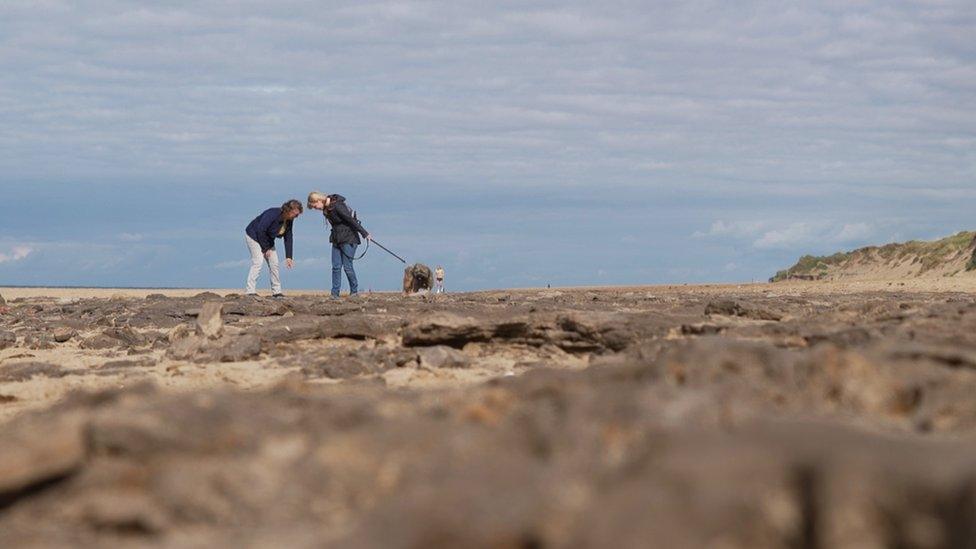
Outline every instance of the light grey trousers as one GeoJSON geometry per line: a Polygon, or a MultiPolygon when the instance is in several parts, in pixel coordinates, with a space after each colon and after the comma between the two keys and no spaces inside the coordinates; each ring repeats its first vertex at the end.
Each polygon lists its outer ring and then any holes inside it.
{"type": "Polygon", "coordinates": [[[270,258],[265,258],[261,250],[260,244],[245,233],[245,242],[249,250],[251,258],[250,268],[247,279],[245,291],[248,295],[256,293],[256,287],[259,276],[262,269],[262,263],[267,262],[270,272],[271,286],[273,294],[278,294],[282,292],[280,277],[279,262],[278,256],[276,250],[272,248],[270,258]]]}

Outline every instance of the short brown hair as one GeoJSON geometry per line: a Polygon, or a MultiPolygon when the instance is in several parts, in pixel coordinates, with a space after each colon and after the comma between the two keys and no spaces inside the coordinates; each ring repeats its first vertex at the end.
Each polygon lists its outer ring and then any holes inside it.
{"type": "Polygon", "coordinates": [[[291,199],[284,203],[281,208],[283,212],[286,211],[293,211],[297,210],[299,213],[303,213],[304,210],[301,202],[295,199],[291,199]]]}

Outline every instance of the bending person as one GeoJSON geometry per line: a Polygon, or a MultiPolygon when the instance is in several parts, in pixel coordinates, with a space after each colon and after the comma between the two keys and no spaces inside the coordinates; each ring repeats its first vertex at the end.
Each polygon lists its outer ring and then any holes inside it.
{"type": "Polygon", "coordinates": [[[273,298],[283,298],[280,276],[278,257],[275,247],[275,239],[284,238],[286,255],[286,265],[290,270],[293,266],[293,220],[303,213],[303,205],[295,199],[286,202],[279,208],[270,208],[259,215],[246,227],[245,240],[251,255],[251,263],[245,288],[246,295],[256,295],[256,283],[262,269],[262,262],[266,262],[269,267],[273,298]]]}
{"type": "Polygon", "coordinates": [[[367,240],[372,238],[359,222],[355,214],[347,205],[343,196],[336,194],[327,195],[317,192],[311,192],[308,198],[307,205],[310,209],[322,210],[331,227],[330,242],[332,246],[332,282],[331,295],[336,298],[340,296],[341,284],[341,274],[344,269],[349,284],[350,296],[358,294],[358,282],[354,268],[353,261],[358,246],[361,242],[360,235],[367,240]]]}

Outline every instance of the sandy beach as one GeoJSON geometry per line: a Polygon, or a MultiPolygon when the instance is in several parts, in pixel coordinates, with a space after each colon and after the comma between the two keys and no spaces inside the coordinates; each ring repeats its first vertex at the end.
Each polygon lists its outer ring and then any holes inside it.
{"type": "MultiPolygon", "coordinates": [[[[976,292],[976,274],[970,275],[939,278],[890,279],[842,281],[791,281],[772,283],[761,282],[753,283],[696,284],[681,283],[632,286],[576,286],[553,288],[559,291],[597,291],[601,290],[712,293],[735,291],[759,293],[768,292],[789,294],[808,293],[835,293],[885,291],[942,292],[976,292]]],[[[137,289],[115,288],[88,288],[8,287],[0,286],[0,294],[9,299],[28,298],[76,299],[143,298],[155,294],[178,298],[191,297],[207,291],[223,296],[242,293],[241,289],[184,288],[178,289],[141,288],[137,289]]],[[[305,290],[287,290],[288,296],[325,296],[328,290],[305,290]]],[[[502,290],[483,290],[475,293],[509,292],[526,293],[544,291],[544,288],[511,288],[502,290]]],[[[259,290],[259,296],[268,297],[271,293],[259,290]]],[[[372,292],[379,294],[395,294],[399,292],[372,292]]]]}

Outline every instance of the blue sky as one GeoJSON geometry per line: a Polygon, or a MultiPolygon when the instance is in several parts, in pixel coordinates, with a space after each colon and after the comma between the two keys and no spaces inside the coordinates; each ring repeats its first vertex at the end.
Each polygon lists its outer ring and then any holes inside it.
{"type": "MultiPolygon", "coordinates": [[[[179,2],[8,0],[0,4],[0,284],[238,287],[244,282],[243,226],[261,210],[313,190],[344,193],[379,240],[413,261],[445,265],[450,289],[578,284],[627,284],[762,280],[805,253],[822,253],[895,240],[936,237],[976,227],[976,41],[976,4],[968,0],[777,2],[534,2],[179,2]]],[[[285,274],[286,288],[325,288],[329,277],[327,232],[320,215],[301,216],[296,225],[297,268],[285,274]]],[[[400,284],[400,265],[374,249],[358,267],[364,288],[394,289],[400,284]]]]}

